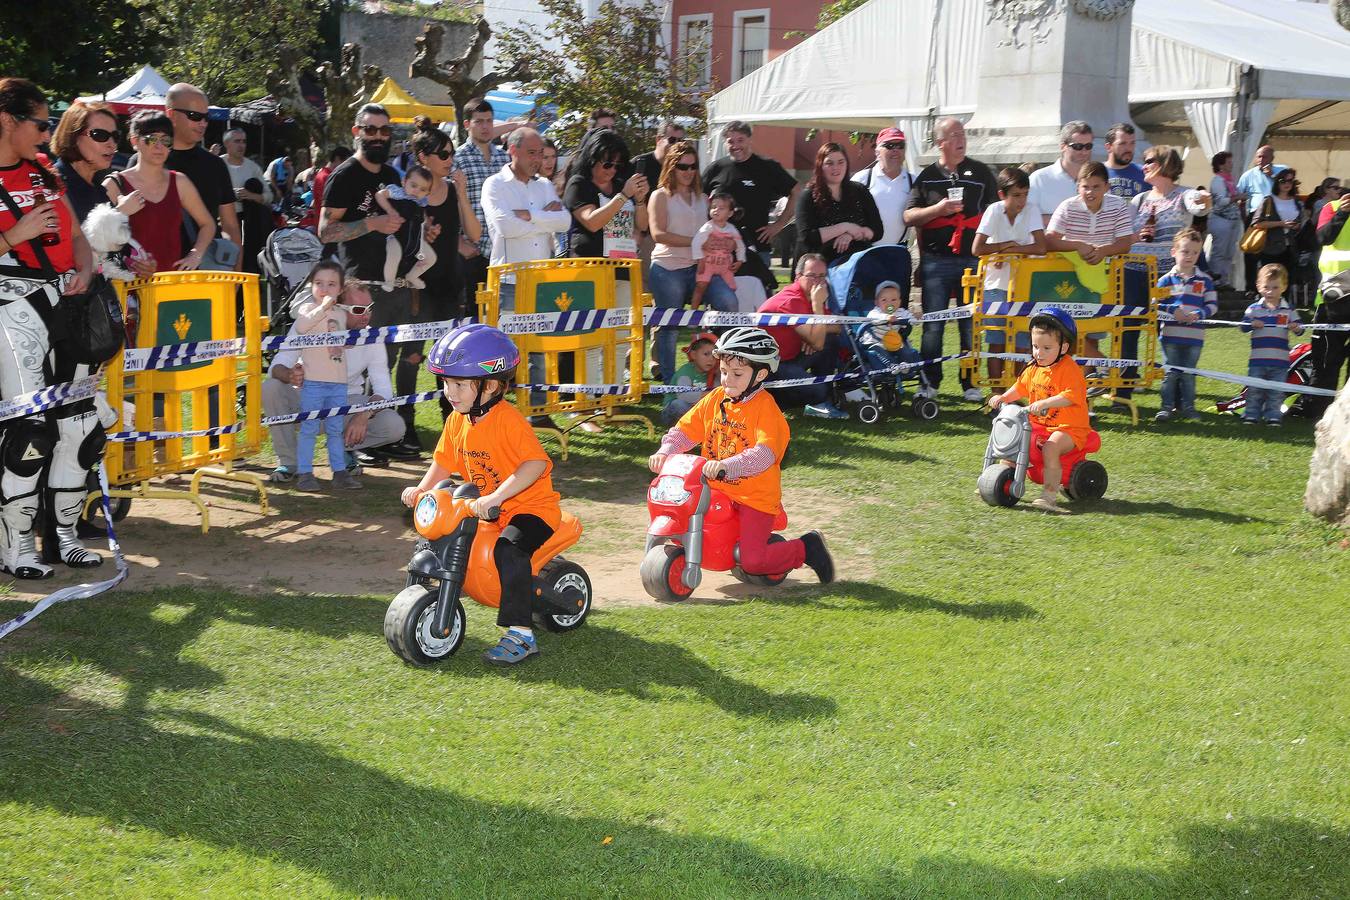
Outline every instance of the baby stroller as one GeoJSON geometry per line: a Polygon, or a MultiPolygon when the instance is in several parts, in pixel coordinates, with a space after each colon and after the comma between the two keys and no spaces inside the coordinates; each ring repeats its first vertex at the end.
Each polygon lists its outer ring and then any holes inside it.
{"type": "MultiPolygon", "coordinates": [[[[896,373],[879,367],[864,349],[864,333],[873,326],[870,322],[845,325],[843,330],[852,351],[852,359],[843,365],[841,372],[848,377],[841,379],[837,404],[843,406],[856,404],[856,413],[864,424],[874,424],[882,418],[883,411],[899,411],[907,407],[913,416],[924,421],[932,421],[938,417],[940,409],[936,400],[915,391],[911,399],[905,389],[904,382],[913,379],[921,389],[929,384],[921,366],[896,373]]],[[[918,362],[919,354],[906,344],[897,343],[894,347],[883,341],[885,349],[898,356],[904,362],[918,362]]],[[[886,338],[901,338],[900,332],[887,332],[886,338]]]]}
{"type": "MultiPolygon", "coordinates": [[[[1289,366],[1286,373],[1286,383],[1301,386],[1311,385],[1313,378],[1312,344],[1306,342],[1295,346],[1289,352],[1289,366]]],[[[1229,400],[1220,401],[1215,405],[1219,412],[1240,415],[1245,407],[1247,388],[1244,387],[1238,394],[1229,400]]],[[[1293,393],[1286,396],[1283,408],[1285,414],[1300,414],[1306,394],[1293,393]]]]}
{"type": "Polygon", "coordinates": [[[911,260],[907,247],[896,244],[875,245],[854,255],[829,269],[829,280],[832,291],[831,303],[835,313],[843,315],[865,315],[874,305],[874,293],[877,285],[885,281],[893,281],[900,285],[903,301],[908,302],[908,293],[911,282],[911,260]]]}
{"type": "Polygon", "coordinates": [[[303,283],[313,268],[323,257],[324,247],[315,234],[307,229],[295,227],[285,227],[272,232],[258,256],[258,262],[266,284],[266,315],[276,316],[278,311],[289,309],[291,297],[303,283]]]}

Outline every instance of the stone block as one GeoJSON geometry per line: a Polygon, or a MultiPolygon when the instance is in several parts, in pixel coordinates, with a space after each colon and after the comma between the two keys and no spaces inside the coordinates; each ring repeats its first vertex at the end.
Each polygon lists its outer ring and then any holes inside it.
{"type": "Polygon", "coordinates": [[[1350,384],[1346,384],[1316,426],[1316,441],[1310,464],[1310,474],[1305,494],[1305,508],[1314,515],[1334,523],[1350,526],[1350,384]]]}

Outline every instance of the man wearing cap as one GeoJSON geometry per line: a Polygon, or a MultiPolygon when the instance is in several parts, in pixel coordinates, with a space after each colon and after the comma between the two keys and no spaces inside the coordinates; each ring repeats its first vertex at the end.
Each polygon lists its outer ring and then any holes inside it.
{"type": "Polygon", "coordinates": [[[906,143],[905,135],[899,128],[889,127],[878,133],[875,146],[875,162],[856,173],[852,180],[867,187],[875,200],[883,222],[883,232],[875,242],[879,244],[904,244],[908,230],[903,220],[903,212],[908,203],[914,179],[904,166],[906,143]]]}

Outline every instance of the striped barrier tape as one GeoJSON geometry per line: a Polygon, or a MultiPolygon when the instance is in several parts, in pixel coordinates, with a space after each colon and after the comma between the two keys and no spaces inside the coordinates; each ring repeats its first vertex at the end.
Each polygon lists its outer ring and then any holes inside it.
{"type": "Polygon", "coordinates": [[[1148,307],[1116,305],[1028,301],[1014,302],[1008,301],[986,303],[982,314],[988,316],[1006,316],[1025,317],[1034,315],[1048,308],[1054,307],[1064,311],[1074,318],[1091,318],[1145,316],[1149,313],[1148,307]]]}
{"type": "Polygon", "coordinates": [[[59,603],[87,599],[98,596],[111,590],[126,580],[129,575],[129,567],[125,560],[114,530],[107,477],[103,465],[99,464],[97,468],[102,496],[101,501],[107,529],[107,541],[109,549],[112,553],[115,571],[111,578],[98,582],[84,583],[63,588],[41,599],[31,608],[8,622],[0,623],[0,639],[15,631],[52,606],[59,603]]]}
{"type": "Polygon", "coordinates": [[[14,397],[0,403],[0,421],[31,415],[55,407],[92,398],[97,392],[102,375],[95,375],[78,381],[57,385],[14,397]]]}
{"type": "MultiPolygon", "coordinates": [[[[1302,323],[1304,331],[1350,331],[1350,323],[1302,323]]],[[[1183,324],[1192,326],[1221,327],[1237,327],[1242,325],[1241,320],[1225,320],[1204,319],[1183,324]]],[[[1177,321],[1173,314],[1159,310],[1158,316],[1159,322],[1168,323],[1177,321]]]]}
{"type": "MultiPolygon", "coordinates": [[[[1144,364],[1141,360],[1133,359],[1079,357],[1073,357],[1083,368],[1137,368],[1144,364]]],[[[981,358],[987,358],[1027,362],[1032,361],[1032,355],[1024,353],[980,353],[981,358]]]]}

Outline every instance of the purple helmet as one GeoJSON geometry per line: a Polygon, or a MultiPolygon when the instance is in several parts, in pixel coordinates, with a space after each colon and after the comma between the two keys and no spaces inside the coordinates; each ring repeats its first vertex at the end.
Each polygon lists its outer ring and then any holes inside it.
{"type": "Polygon", "coordinates": [[[440,377],[467,378],[495,378],[511,379],[520,361],[520,354],[512,340],[498,329],[481,323],[476,323],[460,327],[442,336],[435,344],[428,358],[428,370],[440,377]]]}

